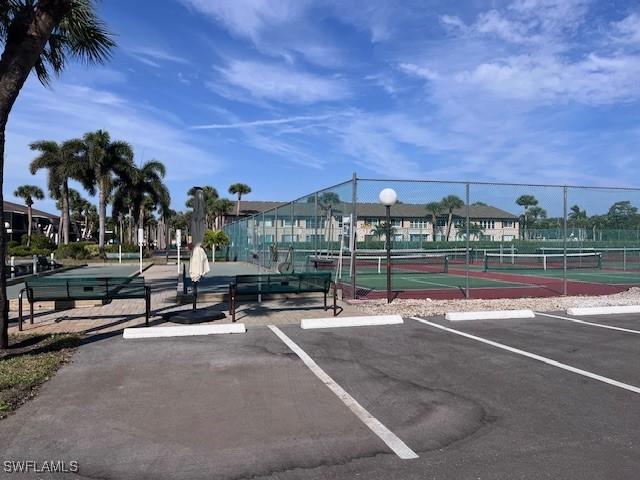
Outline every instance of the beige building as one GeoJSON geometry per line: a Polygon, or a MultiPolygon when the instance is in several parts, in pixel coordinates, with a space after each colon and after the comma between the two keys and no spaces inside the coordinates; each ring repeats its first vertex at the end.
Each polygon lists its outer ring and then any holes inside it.
{"type": "MultiPolygon", "coordinates": [[[[240,218],[247,218],[247,233],[252,243],[258,244],[324,241],[328,240],[337,241],[340,237],[343,219],[350,216],[351,204],[345,203],[333,207],[331,212],[316,210],[314,203],[298,203],[242,201],[240,218]]],[[[492,206],[476,204],[469,206],[470,226],[470,240],[503,241],[511,241],[519,238],[519,223],[516,215],[492,206]]],[[[421,204],[398,204],[391,208],[391,222],[394,229],[394,241],[416,243],[433,240],[434,230],[430,216],[421,204]]],[[[357,242],[380,239],[376,227],[385,221],[386,210],[383,205],[372,203],[360,203],[356,205],[357,211],[356,234],[357,242]]],[[[449,241],[464,240],[465,231],[466,207],[452,211],[452,224],[449,241]]],[[[435,241],[445,241],[448,214],[444,212],[437,216],[435,232],[435,241]]],[[[227,224],[236,220],[235,215],[231,214],[225,219],[227,224]]]]}

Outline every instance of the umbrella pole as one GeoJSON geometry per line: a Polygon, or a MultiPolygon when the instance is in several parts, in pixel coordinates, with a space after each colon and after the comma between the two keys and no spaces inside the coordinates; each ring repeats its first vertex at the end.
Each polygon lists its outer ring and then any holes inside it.
{"type": "Polygon", "coordinates": [[[198,282],[194,282],[193,285],[193,311],[197,310],[196,309],[197,300],[198,286],[198,282]]]}

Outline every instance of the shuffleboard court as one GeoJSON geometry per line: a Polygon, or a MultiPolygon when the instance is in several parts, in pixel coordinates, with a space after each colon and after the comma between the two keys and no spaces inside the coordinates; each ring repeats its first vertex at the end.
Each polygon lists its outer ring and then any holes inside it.
{"type": "Polygon", "coordinates": [[[92,277],[96,278],[113,277],[126,277],[134,275],[139,272],[139,264],[106,264],[104,265],[89,265],[54,274],[51,276],[56,278],[63,277],[92,277]]]}

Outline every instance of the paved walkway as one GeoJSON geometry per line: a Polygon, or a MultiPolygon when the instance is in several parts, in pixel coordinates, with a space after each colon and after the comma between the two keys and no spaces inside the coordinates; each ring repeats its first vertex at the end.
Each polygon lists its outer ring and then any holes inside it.
{"type": "MultiPolygon", "coordinates": [[[[46,333],[79,332],[92,334],[117,332],[128,327],[144,325],[144,300],[115,300],[106,305],[93,307],[84,307],[58,311],[36,311],[33,326],[26,321],[23,326],[23,333],[46,333]]],[[[331,317],[331,311],[325,312],[322,307],[322,298],[293,298],[288,299],[270,300],[262,303],[252,302],[240,303],[235,319],[248,325],[285,324],[297,323],[303,318],[331,317]]],[[[152,288],[150,325],[174,325],[169,321],[162,317],[171,312],[190,309],[191,305],[176,305],[177,269],[176,265],[155,265],[144,272],[145,281],[152,288]]],[[[224,319],[214,323],[231,323],[226,302],[207,302],[198,304],[198,308],[209,307],[221,310],[228,316],[224,319]]],[[[363,313],[340,301],[339,306],[343,309],[341,316],[362,315],[363,313]]],[[[18,333],[16,312],[10,312],[10,319],[14,320],[9,329],[11,333],[18,333]]]]}

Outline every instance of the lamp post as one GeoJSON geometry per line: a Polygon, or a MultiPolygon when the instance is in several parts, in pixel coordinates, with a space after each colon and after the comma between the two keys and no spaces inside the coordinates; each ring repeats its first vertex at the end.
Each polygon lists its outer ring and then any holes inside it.
{"type": "Polygon", "coordinates": [[[380,192],[379,197],[380,202],[386,207],[386,254],[387,260],[386,264],[387,288],[387,300],[390,304],[392,300],[391,289],[391,206],[397,202],[397,194],[392,188],[385,188],[380,192]]]}

